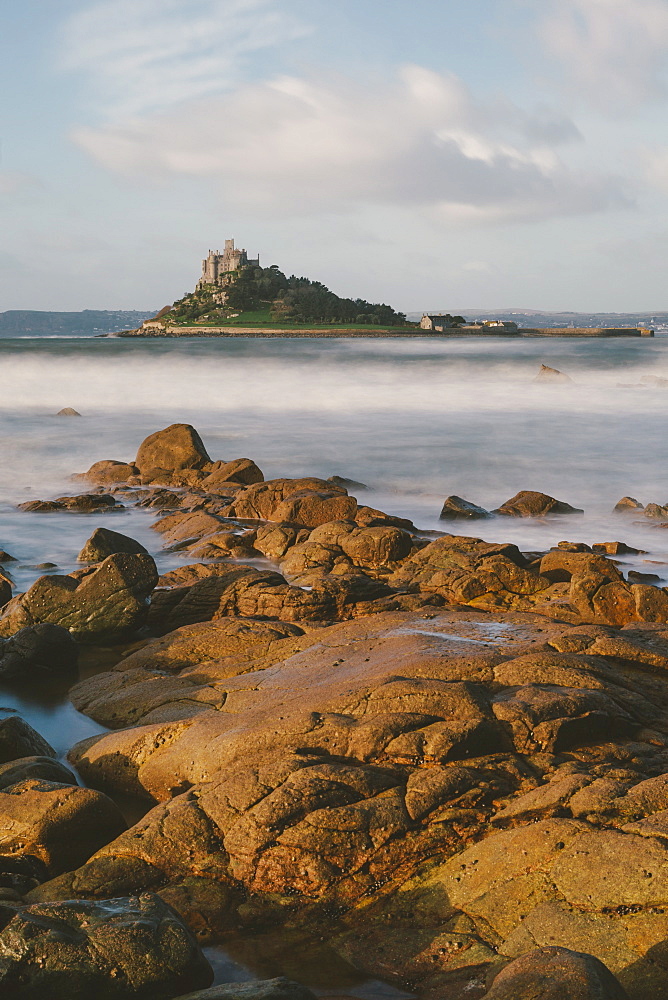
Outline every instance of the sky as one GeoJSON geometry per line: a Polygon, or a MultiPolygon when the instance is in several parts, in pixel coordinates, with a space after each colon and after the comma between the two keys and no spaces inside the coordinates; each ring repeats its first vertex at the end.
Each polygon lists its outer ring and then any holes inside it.
{"type": "Polygon", "coordinates": [[[154,309],[170,303],[195,286],[204,256],[231,237],[266,264],[322,281],[341,295],[384,301],[403,311],[523,309],[632,312],[668,310],[668,0],[308,0],[0,0],[0,309],[154,309]]]}

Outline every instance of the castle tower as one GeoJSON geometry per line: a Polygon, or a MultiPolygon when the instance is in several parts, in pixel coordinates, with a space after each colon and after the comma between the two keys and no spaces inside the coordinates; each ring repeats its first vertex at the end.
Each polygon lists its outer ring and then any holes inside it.
{"type": "Polygon", "coordinates": [[[200,288],[208,284],[218,285],[223,283],[225,275],[249,263],[259,267],[259,257],[255,260],[249,261],[246,250],[236,248],[234,239],[225,239],[223,253],[219,250],[209,250],[208,257],[202,261],[202,275],[197,287],[200,288]]]}

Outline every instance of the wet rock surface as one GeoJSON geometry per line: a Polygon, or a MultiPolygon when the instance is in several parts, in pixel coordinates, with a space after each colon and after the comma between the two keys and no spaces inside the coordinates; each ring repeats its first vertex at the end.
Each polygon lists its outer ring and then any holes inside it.
{"type": "Polygon", "coordinates": [[[112,899],[99,903],[69,902],[0,908],[0,990],[17,1000],[35,1000],[44,996],[52,1000],[89,1000],[94,997],[104,1000],[154,1000],[158,997],[176,997],[188,988],[207,987],[213,978],[210,967],[193,937],[176,914],[157,897],[147,894],[137,898],[112,899]]]}
{"type": "Polygon", "coordinates": [[[86,574],[79,576],[44,576],[39,578],[25,594],[13,598],[3,610],[0,619],[0,635],[11,636],[24,628],[46,622],[66,628],[75,639],[89,641],[121,637],[136,630],[144,621],[148,613],[148,598],[154,589],[158,578],[154,560],[147,554],[136,554],[119,553],[108,557],[86,574]]]}
{"type": "MultiPolygon", "coordinates": [[[[609,998],[661,996],[668,986],[668,592],[623,574],[624,543],[564,542],[550,552],[530,553],[470,536],[421,532],[410,522],[358,504],[347,481],[311,478],[269,480],[250,459],[212,463],[194,429],[174,424],[141,446],[136,465],[147,485],[113,486],[125,500],[156,509],[160,540],[184,562],[159,578],[149,555],[122,552],[67,577],[45,577],[10,601],[0,617],[0,633],[9,637],[40,620],[66,627],[77,641],[133,642],[113,653],[113,667],[84,678],[70,690],[74,706],[111,731],[77,743],[68,756],[89,789],[54,776],[51,749],[28,731],[8,730],[0,788],[11,861],[44,866],[25,890],[30,909],[133,896],[148,889],[174,908],[203,941],[233,930],[254,935],[269,926],[320,939],[366,974],[395,980],[426,997],[609,998]],[[134,796],[146,811],[129,829],[112,825],[65,847],[69,823],[84,832],[83,817],[109,809],[107,796],[134,796]],[[11,810],[22,802],[24,828],[11,810]]],[[[522,492],[494,513],[539,517],[578,511],[544,494],[522,492]]]]}

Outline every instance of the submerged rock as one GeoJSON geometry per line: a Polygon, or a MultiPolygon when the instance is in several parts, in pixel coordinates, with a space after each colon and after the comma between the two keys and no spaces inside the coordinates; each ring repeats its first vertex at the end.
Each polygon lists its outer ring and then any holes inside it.
{"type": "Polygon", "coordinates": [[[145,894],[138,898],[122,898],[93,902],[69,901],[2,909],[4,926],[0,933],[0,991],[13,1000],[35,1000],[39,997],[57,1000],[152,1000],[156,997],[174,997],[186,990],[209,986],[213,978],[212,970],[191,933],[173,911],[155,895],[145,894]]]}
{"type": "Polygon", "coordinates": [[[557,369],[541,364],[539,371],[533,380],[534,383],[539,382],[564,383],[571,383],[574,381],[571,377],[557,369]]]}
{"type": "Polygon", "coordinates": [[[199,469],[210,464],[211,460],[197,431],[191,425],[177,423],[150,435],[140,444],[135,463],[142,475],[154,469],[168,470],[199,469]]]}

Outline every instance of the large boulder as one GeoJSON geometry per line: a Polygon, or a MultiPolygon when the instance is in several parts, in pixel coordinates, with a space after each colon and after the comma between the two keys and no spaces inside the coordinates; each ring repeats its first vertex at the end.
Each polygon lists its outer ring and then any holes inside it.
{"type": "Polygon", "coordinates": [[[37,778],[29,778],[0,791],[0,854],[11,856],[29,855],[39,857],[44,863],[52,877],[81,865],[99,849],[126,829],[126,823],[114,802],[104,794],[93,790],[37,778]]]}
{"type": "Polygon", "coordinates": [[[176,423],[160,431],[153,433],[142,442],[137,453],[135,464],[142,474],[158,469],[175,471],[186,469],[199,469],[210,464],[211,460],[198,433],[192,425],[176,423]]]}
{"type": "Polygon", "coordinates": [[[89,642],[120,638],[133,632],[143,624],[148,612],[148,598],[157,584],[158,573],[151,555],[119,553],[109,556],[93,570],[81,576],[41,576],[26,593],[9,601],[0,618],[0,635],[12,635],[24,627],[42,622],[49,622],[67,629],[77,640],[89,642]]]}
{"type": "Polygon", "coordinates": [[[23,628],[7,639],[0,639],[0,678],[22,681],[30,681],[40,678],[71,675],[75,673],[78,659],[78,646],[68,631],[58,625],[44,622],[23,628]]]}
{"type": "Polygon", "coordinates": [[[495,978],[490,989],[485,995],[485,1000],[565,1000],[628,1000],[625,990],[603,963],[591,955],[577,952],[561,947],[543,947],[526,954],[508,964],[495,978]]]}
{"type": "Polygon", "coordinates": [[[2,909],[4,927],[0,932],[0,991],[13,1000],[92,1000],[151,1000],[174,997],[188,990],[207,987],[213,979],[212,970],[191,933],[171,908],[154,895],[146,894],[138,898],[123,898],[92,902],[69,901],[2,909]]]}
{"type": "Polygon", "coordinates": [[[569,504],[542,493],[533,491],[521,491],[513,497],[503,503],[494,513],[505,516],[522,517],[541,517],[549,515],[582,514],[584,510],[573,507],[569,504]]]}
{"type": "Polygon", "coordinates": [[[135,540],[123,534],[104,527],[97,527],[93,533],[79,553],[77,560],[84,562],[96,562],[101,561],[111,555],[119,553],[147,554],[146,548],[135,540]]]}

